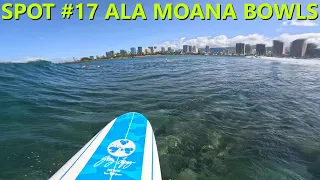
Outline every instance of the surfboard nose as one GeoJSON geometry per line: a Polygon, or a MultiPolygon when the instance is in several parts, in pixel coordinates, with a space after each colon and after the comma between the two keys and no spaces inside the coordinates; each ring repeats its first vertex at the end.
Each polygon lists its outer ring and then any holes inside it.
{"type": "Polygon", "coordinates": [[[145,116],[138,112],[128,112],[116,118],[107,125],[95,136],[62,167],[50,179],[54,180],[57,179],[85,179],[128,179],[137,180],[152,179],[161,180],[161,173],[156,144],[151,125],[145,116]]]}
{"type": "MultiPolygon", "coordinates": [[[[122,115],[132,115],[135,114],[133,115],[143,116],[144,118],[144,115],[138,112],[129,112],[122,115]]],[[[119,115],[119,117],[120,117],[120,116],[119,115]]]]}
{"type": "Polygon", "coordinates": [[[126,113],[122,115],[121,115],[116,119],[130,119],[130,120],[134,118],[136,122],[137,121],[145,121],[145,119],[148,123],[148,119],[142,114],[138,112],[130,112],[126,113]]]}

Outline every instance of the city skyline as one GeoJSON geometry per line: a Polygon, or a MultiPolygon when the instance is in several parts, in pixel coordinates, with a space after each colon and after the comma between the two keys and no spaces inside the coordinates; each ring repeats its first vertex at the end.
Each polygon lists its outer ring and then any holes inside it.
{"type": "MultiPolygon", "coordinates": [[[[290,43],[297,39],[306,39],[308,43],[313,43],[320,47],[320,33],[303,33],[301,34],[283,34],[277,37],[272,38],[263,36],[262,34],[251,34],[246,36],[244,35],[239,35],[229,38],[223,35],[219,36],[212,37],[210,36],[200,37],[196,39],[188,39],[185,37],[183,37],[178,40],[174,40],[170,43],[164,42],[164,43],[142,46],[136,46],[144,48],[151,47],[157,47],[161,48],[162,47],[169,48],[169,47],[175,50],[183,50],[183,46],[186,45],[199,48],[206,48],[207,45],[211,48],[221,48],[236,47],[236,43],[244,43],[245,45],[249,45],[253,46],[257,44],[264,44],[268,47],[273,47],[273,41],[280,41],[284,43],[284,48],[289,48],[290,43]],[[205,44],[204,41],[209,41],[209,44],[205,44]],[[212,42],[210,42],[211,38],[212,42]]],[[[132,46],[128,46],[126,49],[130,50],[132,46]]],[[[113,48],[106,48],[110,50],[113,48]]]]}
{"type": "MultiPolygon", "coordinates": [[[[0,62],[6,62],[29,61],[37,59],[44,59],[54,61],[61,61],[72,60],[73,57],[82,57],[94,54],[101,54],[109,50],[118,51],[124,48],[128,51],[132,47],[147,46],[169,47],[176,49],[182,49],[183,44],[187,44],[201,48],[204,48],[206,44],[212,47],[228,47],[238,42],[257,44],[265,42],[268,46],[272,44],[272,40],[277,39],[284,41],[286,43],[301,38],[307,38],[318,45],[320,44],[320,27],[318,21],[298,20],[281,20],[272,19],[267,21],[261,20],[246,21],[241,17],[244,3],[234,0],[229,1],[226,3],[232,3],[238,14],[240,20],[227,20],[223,21],[217,20],[202,21],[197,18],[194,20],[164,20],[156,21],[151,19],[145,20],[138,19],[134,21],[114,20],[104,20],[105,13],[103,8],[108,7],[109,2],[99,0],[95,0],[94,3],[99,3],[99,10],[96,15],[94,20],[85,19],[81,21],[74,17],[67,19],[56,18],[61,16],[58,8],[53,10],[52,19],[51,21],[43,19],[35,21],[23,17],[19,20],[1,21],[3,27],[0,31],[3,36],[0,37],[1,45],[0,62]]],[[[143,0],[138,3],[142,3],[147,14],[153,14],[153,3],[143,0]]],[[[269,0],[268,3],[296,3],[292,0],[269,0]]],[[[129,13],[137,2],[135,1],[126,2],[129,13]]],[[[195,4],[194,0],[185,0],[184,4],[195,4]]],[[[311,0],[301,2],[302,6],[312,2],[311,0]]],[[[201,4],[212,3],[208,0],[204,0],[201,4]]],[[[62,2],[56,2],[57,7],[62,6],[62,2]]],[[[260,4],[260,2],[253,1],[246,3],[260,4]]],[[[157,3],[164,4],[167,1],[161,0],[157,3]]],[[[27,0],[23,3],[31,3],[31,0],[27,0]]],[[[224,6],[226,2],[219,2],[224,6]]],[[[118,5],[122,2],[114,2],[118,5]]],[[[79,2],[79,0],[75,0],[74,3],[79,2]]]]}
{"type": "MultiPolygon", "coordinates": [[[[125,55],[141,55],[164,54],[169,54],[175,52],[175,54],[197,54],[226,55],[230,56],[239,55],[253,55],[264,56],[283,57],[306,58],[320,58],[320,48],[317,44],[308,42],[308,39],[302,38],[290,42],[290,46],[286,47],[284,42],[279,40],[272,40],[273,45],[269,48],[266,44],[260,43],[253,45],[247,44],[240,42],[236,43],[234,47],[215,47],[213,48],[205,44],[205,48],[199,48],[195,46],[191,46],[186,44],[182,45],[182,49],[174,50],[170,47],[164,47],[150,46],[144,49],[140,45],[137,52],[135,47],[131,47],[129,51],[124,50],[120,50],[119,55],[124,56],[125,55]]],[[[96,56],[100,58],[110,58],[117,57],[118,55],[110,56],[111,52],[106,52],[106,56],[96,56]]]]}
{"type": "MultiPolygon", "coordinates": [[[[307,41],[304,43],[309,44],[313,44],[320,48],[320,37],[318,42],[317,39],[315,43],[315,40],[312,38],[307,38],[310,36],[302,36],[296,35],[297,39],[295,39],[289,42],[286,42],[282,40],[276,39],[270,39],[270,43],[259,43],[253,44],[255,43],[249,43],[237,42],[233,45],[227,46],[220,45],[222,46],[217,45],[212,47],[213,46],[205,45],[201,46],[201,47],[193,45],[187,44],[180,45],[183,47],[177,49],[171,46],[163,46],[155,45],[146,47],[140,46],[138,46],[138,50],[140,48],[144,49],[148,48],[152,49],[154,48],[158,48],[157,52],[162,51],[164,50],[162,49],[169,49],[178,50],[184,52],[191,51],[190,48],[194,50],[194,48],[205,49],[206,52],[209,52],[211,48],[235,48],[238,46],[236,45],[241,45],[242,49],[240,52],[242,51],[244,53],[240,53],[236,52],[238,54],[244,54],[246,49],[248,49],[247,46],[250,46],[250,49],[253,45],[254,46],[261,44],[265,45],[267,47],[271,47],[271,49],[274,45],[274,42],[277,42],[281,44],[282,50],[280,51],[284,51],[281,53],[284,54],[286,49],[290,48],[292,42],[298,39],[304,39],[307,41]],[[186,47],[189,50],[185,50],[186,47]]],[[[128,51],[132,51],[130,47],[128,51]]]]}
{"type": "MultiPolygon", "coordinates": [[[[200,46],[191,45],[187,45],[192,47],[191,48],[195,47],[199,49],[205,49],[210,46],[210,49],[215,48],[222,48],[226,49],[231,48],[236,48],[236,44],[239,43],[244,43],[240,41],[241,40],[245,40],[243,41],[248,42],[248,38],[249,39],[253,40],[253,42],[245,43],[245,46],[250,45],[250,46],[254,46],[258,44],[264,44],[269,48],[273,46],[273,41],[280,41],[284,43],[284,49],[290,49],[290,43],[297,39],[293,39],[291,38],[306,39],[306,44],[313,44],[317,46],[317,48],[319,48],[320,42],[320,33],[311,33],[309,34],[303,34],[291,35],[287,34],[281,35],[279,39],[265,38],[268,41],[263,41],[262,39],[263,35],[256,34],[245,36],[239,35],[232,38],[230,38],[229,46],[223,46],[224,43],[221,43],[221,46],[217,45],[213,46],[204,45],[200,46]],[[230,44],[231,42],[235,42],[233,46],[230,44]],[[255,45],[255,42],[259,42],[257,43],[255,45]],[[238,41],[236,41],[238,39],[240,40],[238,41]],[[278,40],[281,39],[283,40],[278,40]],[[263,43],[258,43],[261,42],[263,43]]],[[[36,57],[25,57],[24,62],[26,61],[32,61],[40,59],[45,60],[56,62],[71,61],[75,57],[79,58],[88,56],[92,56],[92,54],[86,54],[88,55],[81,56],[77,56],[75,55],[71,58],[67,57],[59,58],[48,59],[48,58],[38,56],[36,57]]],[[[152,46],[138,46],[133,48],[136,48],[137,54],[139,51],[139,47],[141,47],[143,51],[144,54],[147,47],[156,47],[158,48],[157,52],[159,51],[160,52],[162,47],[168,50],[168,48],[172,49],[174,51],[183,51],[183,44],[182,47],[178,49],[173,46],[169,46],[166,42],[165,44],[167,45],[160,46],[156,44],[152,46]]],[[[118,50],[112,50],[112,48],[105,48],[109,50],[104,52],[98,53],[93,57],[104,55],[108,52],[112,51],[113,54],[120,53],[120,51],[125,51],[129,54],[131,50],[132,46],[130,46],[125,48],[121,48],[118,50]]],[[[185,40],[187,41],[180,41],[180,43],[182,43],[186,42],[187,43],[191,41],[189,40],[185,40]]],[[[17,61],[18,62],[22,62],[24,61],[19,60],[21,61],[17,61]]],[[[183,38],[181,39],[185,39],[187,38],[183,38]]],[[[0,62],[2,62],[1,59],[0,62]]],[[[210,36],[205,36],[208,37],[210,36]]]]}

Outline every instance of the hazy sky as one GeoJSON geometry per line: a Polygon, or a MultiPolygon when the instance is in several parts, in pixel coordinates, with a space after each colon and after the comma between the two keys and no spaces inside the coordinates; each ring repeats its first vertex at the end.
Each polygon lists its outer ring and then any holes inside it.
{"type": "MultiPolygon", "coordinates": [[[[233,45],[237,42],[245,42],[254,44],[262,42],[270,44],[271,40],[278,39],[288,42],[296,38],[303,37],[307,37],[316,42],[320,42],[320,26],[318,26],[319,20],[313,21],[279,21],[274,18],[268,21],[259,20],[249,21],[243,21],[243,4],[246,3],[297,3],[296,1],[290,0],[264,1],[250,0],[246,1],[230,0],[226,3],[233,3],[239,20],[234,20],[230,19],[225,21],[209,20],[187,20],[183,21],[177,20],[167,21],[157,20],[153,20],[153,3],[175,3],[175,1],[161,0],[157,1],[145,0],[140,1],[136,0],[120,1],[116,4],[125,3],[127,4],[128,15],[132,13],[135,3],[142,3],[147,14],[148,20],[138,20],[134,21],[120,20],[104,20],[105,13],[107,9],[109,1],[95,0],[89,2],[100,3],[94,21],[86,20],[80,21],[74,16],[69,19],[62,19],[60,14],[63,3],[79,3],[83,1],[75,0],[59,0],[55,2],[57,6],[53,11],[53,19],[50,21],[43,19],[35,21],[28,19],[26,15],[22,17],[19,21],[14,20],[6,21],[0,20],[0,40],[1,44],[0,51],[0,61],[23,61],[41,58],[55,61],[63,59],[69,60],[73,57],[80,57],[94,55],[104,55],[106,51],[113,50],[128,49],[132,47],[142,46],[146,47],[151,45],[170,46],[175,48],[179,48],[184,44],[196,45],[201,47],[207,44],[213,47],[220,47],[233,45]]],[[[179,2],[191,5],[195,3],[199,3],[204,6],[207,3],[213,3],[213,1],[198,1],[186,0],[179,2]]],[[[312,2],[308,0],[301,0],[301,4],[305,5],[312,2]]],[[[302,14],[307,14],[306,5],[304,7],[302,14]]],[[[48,3],[48,1],[38,0],[37,3],[48,3]]],[[[25,3],[36,2],[32,0],[24,0],[25,3]]],[[[88,17],[89,10],[86,9],[85,17],[88,17]]],[[[225,4],[223,0],[214,2],[225,4]]]]}

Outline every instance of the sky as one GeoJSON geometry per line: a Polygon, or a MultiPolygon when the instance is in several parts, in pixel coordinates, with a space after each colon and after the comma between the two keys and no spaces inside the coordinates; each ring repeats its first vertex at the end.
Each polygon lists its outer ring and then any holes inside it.
{"type": "MultiPolygon", "coordinates": [[[[227,20],[179,20],[153,20],[153,3],[160,3],[164,5],[167,3],[177,4],[175,1],[163,0],[154,1],[150,0],[105,1],[101,0],[91,0],[90,3],[98,3],[99,7],[94,20],[88,20],[89,14],[89,10],[85,8],[85,20],[78,20],[75,14],[69,19],[61,19],[61,9],[64,3],[72,3],[77,4],[85,1],[75,0],[55,0],[56,6],[52,12],[52,20],[47,20],[43,18],[39,20],[31,20],[25,15],[19,20],[0,21],[0,62],[13,62],[30,61],[38,59],[43,59],[53,61],[66,61],[73,60],[73,57],[77,58],[86,57],[93,55],[104,55],[106,51],[124,49],[128,50],[132,47],[136,47],[141,46],[146,47],[154,45],[180,49],[183,44],[194,45],[198,47],[203,47],[206,45],[213,47],[220,47],[235,46],[235,43],[240,42],[252,44],[261,43],[272,44],[272,40],[277,39],[282,40],[287,44],[298,38],[309,38],[309,41],[314,42],[320,45],[320,20],[311,21],[285,20],[281,21],[274,18],[267,21],[258,19],[249,21],[243,20],[243,7],[244,3],[251,3],[256,4],[267,3],[271,4],[278,3],[297,3],[297,1],[289,0],[271,0],[267,1],[255,0],[235,0],[221,1],[186,0],[178,2],[187,4],[191,7],[196,3],[202,4],[204,8],[206,3],[221,3],[223,8],[226,3],[232,3],[238,16],[238,20],[232,20],[231,18],[227,20]],[[104,18],[109,3],[116,3],[119,11],[121,3],[126,3],[128,16],[132,13],[136,3],[141,3],[146,13],[148,20],[117,20],[111,19],[106,21],[104,18]]],[[[307,15],[306,4],[315,2],[307,0],[301,0],[302,8],[302,14],[307,15]]],[[[46,3],[51,2],[46,0],[24,0],[24,4],[37,3],[46,3]]],[[[16,0],[5,0],[0,4],[7,3],[16,3],[16,0]]]]}

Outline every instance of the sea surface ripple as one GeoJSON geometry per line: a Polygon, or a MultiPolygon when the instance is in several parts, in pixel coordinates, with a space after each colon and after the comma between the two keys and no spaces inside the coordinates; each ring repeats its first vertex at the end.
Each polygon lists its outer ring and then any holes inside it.
{"type": "Polygon", "coordinates": [[[0,64],[0,180],[17,179],[48,179],[105,125],[119,115],[131,111],[143,113],[150,121],[155,131],[161,164],[163,179],[182,180],[198,179],[203,180],[228,180],[282,180],[286,179],[303,180],[313,180],[320,179],[320,60],[268,59],[256,59],[229,57],[192,56],[158,56],[96,62],[74,64],[56,64],[45,61],[0,64]]]}

